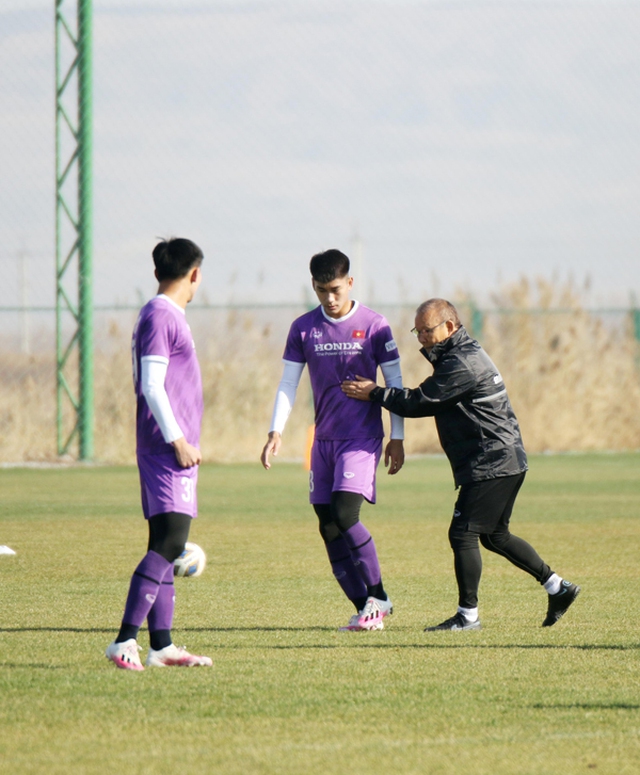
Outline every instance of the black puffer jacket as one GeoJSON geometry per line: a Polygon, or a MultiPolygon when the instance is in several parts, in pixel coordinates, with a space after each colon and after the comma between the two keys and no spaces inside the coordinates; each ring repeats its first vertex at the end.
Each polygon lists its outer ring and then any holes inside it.
{"type": "Polygon", "coordinates": [[[495,366],[478,342],[470,337],[464,327],[460,327],[447,339],[435,345],[430,352],[421,351],[434,367],[434,373],[415,389],[384,388],[378,387],[371,392],[370,399],[396,414],[405,417],[434,416],[441,444],[451,464],[456,485],[513,475],[527,471],[527,460],[517,419],[510,404],[502,378],[495,366]]]}

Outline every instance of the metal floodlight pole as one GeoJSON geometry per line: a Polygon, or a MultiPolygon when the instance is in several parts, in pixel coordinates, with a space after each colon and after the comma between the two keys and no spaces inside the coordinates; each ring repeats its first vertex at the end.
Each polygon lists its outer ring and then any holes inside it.
{"type": "Polygon", "coordinates": [[[56,350],[57,372],[57,450],[60,455],[67,453],[73,440],[78,437],[80,460],[90,460],[94,455],[93,434],[93,310],[92,287],[92,0],[77,0],[77,23],[75,32],[65,13],[63,0],[56,0],[55,22],[56,64],[56,350]],[[73,379],[67,376],[77,355],[77,392],[72,387],[73,379]],[[69,338],[65,339],[64,325],[69,314],[72,318],[73,330],[69,338]],[[67,287],[67,279],[75,274],[78,286],[72,290],[67,287]],[[72,412],[73,422],[65,422],[65,409],[72,412]],[[77,180],[77,190],[73,186],[74,172],[77,180]],[[77,119],[72,113],[77,109],[77,119]]]}

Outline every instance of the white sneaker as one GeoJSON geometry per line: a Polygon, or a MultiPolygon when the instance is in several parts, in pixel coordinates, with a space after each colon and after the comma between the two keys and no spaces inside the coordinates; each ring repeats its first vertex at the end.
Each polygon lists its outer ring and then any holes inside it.
{"type": "Polygon", "coordinates": [[[369,596],[363,609],[352,617],[347,625],[340,628],[340,631],[351,631],[380,630],[384,629],[383,619],[388,615],[393,614],[393,606],[390,599],[384,600],[380,600],[369,596]]]}
{"type": "Polygon", "coordinates": [[[141,649],[136,640],[132,638],[128,640],[120,643],[112,642],[108,647],[104,655],[115,664],[118,668],[139,671],[144,670],[138,653],[141,649]]]}
{"type": "Polygon", "coordinates": [[[5,545],[0,545],[0,555],[16,555],[15,551],[9,547],[5,545]]]}
{"type": "Polygon", "coordinates": [[[192,667],[195,666],[212,666],[212,661],[209,657],[192,655],[183,647],[178,647],[172,644],[162,649],[156,651],[150,648],[146,661],[147,666],[161,667],[172,666],[192,667]]]}

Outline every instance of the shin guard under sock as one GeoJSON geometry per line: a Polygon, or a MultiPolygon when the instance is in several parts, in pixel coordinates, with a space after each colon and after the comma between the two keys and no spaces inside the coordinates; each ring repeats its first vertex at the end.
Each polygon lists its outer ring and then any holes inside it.
{"type": "Polygon", "coordinates": [[[370,533],[361,522],[358,522],[342,534],[350,550],[353,562],[368,590],[381,583],[381,573],[374,541],[370,533]]]}
{"type": "Polygon", "coordinates": [[[166,573],[159,587],[156,599],[147,616],[151,643],[151,648],[158,650],[171,644],[171,633],[175,603],[174,572],[173,563],[166,573]]]}
{"type": "Polygon", "coordinates": [[[157,598],[161,582],[168,570],[174,565],[155,552],[149,551],[135,570],[131,580],[122,623],[131,627],[140,627],[147,617],[157,598]]]}
{"type": "Polygon", "coordinates": [[[367,588],[353,561],[350,549],[344,538],[341,536],[335,540],[325,544],[326,549],[332,568],[335,577],[348,599],[353,602],[357,610],[361,610],[368,595],[367,588]]]}

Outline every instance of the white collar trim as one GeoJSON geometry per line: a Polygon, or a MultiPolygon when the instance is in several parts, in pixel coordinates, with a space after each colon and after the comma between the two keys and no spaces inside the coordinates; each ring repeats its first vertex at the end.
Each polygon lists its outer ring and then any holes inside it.
{"type": "Polygon", "coordinates": [[[333,318],[327,315],[324,309],[321,304],[320,307],[321,311],[325,319],[329,322],[333,324],[339,324],[351,318],[355,313],[360,306],[358,301],[354,300],[353,306],[351,310],[345,315],[339,318],[333,318]]]}
{"type": "Polygon", "coordinates": [[[158,294],[156,297],[167,301],[184,315],[186,315],[186,311],[179,305],[171,299],[171,298],[164,294],[158,294]]]}

